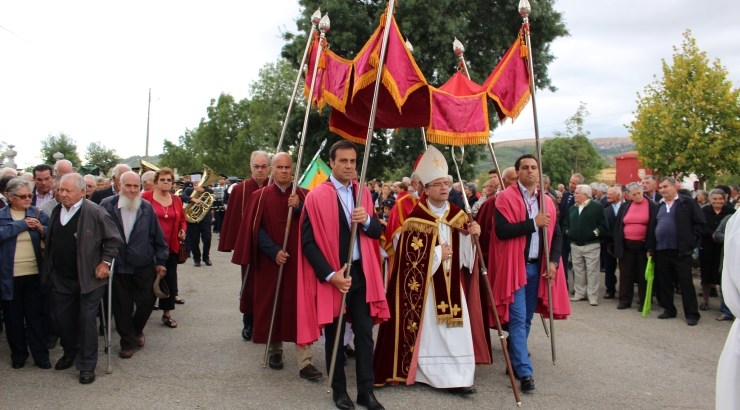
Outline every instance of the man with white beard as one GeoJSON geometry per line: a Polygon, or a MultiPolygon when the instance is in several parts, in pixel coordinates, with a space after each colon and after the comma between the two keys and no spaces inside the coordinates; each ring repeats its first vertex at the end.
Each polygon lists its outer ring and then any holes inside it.
{"type": "MultiPolygon", "coordinates": [[[[728,335],[726,343],[718,364],[716,384],[716,409],[740,409],[740,391],[738,387],[740,380],[740,322],[736,319],[728,335]]],[[[724,253],[722,281],[721,287],[725,303],[736,317],[740,314],[740,212],[734,214],[727,223],[724,239],[724,253]]]]}
{"type": "Polygon", "coordinates": [[[155,298],[153,287],[156,276],[164,277],[166,273],[165,263],[169,255],[169,249],[155,212],[148,201],[142,201],[140,196],[141,184],[139,176],[131,171],[123,173],[120,179],[120,193],[103,200],[101,205],[108,213],[115,224],[124,243],[119,249],[114,267],[112,309],[118,333],[121,338],[119,356],[124,359],[133,357],[135,347],[141,348],[146,344],[143,330],[153,309],[155,298]]]}

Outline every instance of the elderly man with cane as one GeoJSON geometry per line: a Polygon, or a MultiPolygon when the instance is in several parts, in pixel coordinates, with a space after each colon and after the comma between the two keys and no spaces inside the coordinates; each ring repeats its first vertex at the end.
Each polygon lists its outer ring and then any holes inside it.
{"type": "Polygon", "coordinates": [[[50,283],[55,308],[54,312],[64,354],[54,367],[58,370],[64,370],[75,364],[80,373],[78,382],[85,384],[94,382],[98,355],[98,335],[96,319],[100,302],[108,282],[109,268],[122,242],[119,233],[107,212],[85,198],[85,181],[81,175],[73,173],[62,177],[60,184],[60,205],[54,208],[50,220],[45,245],[45,260],[42,279],[43,283],[50,283]]]}
{"type": "Polygon", "coordinates": [[[121,193],[103,200],[101,207],[105,209],[113,220],[124,243],[118,249],[118,255],[113,278],[114,283],[112,309],[118,333],[121,338],[119,356],[124,359],[133,357],[135,347],[142,348],[145,344],[145,336],[143,330],[151,314],[155,300],[153,286],[156,275],[163,278],[166,273],[166,262],[169,255],[169,248],[151,203],[142,200],[140,195],[141,185],[139,175],[129,170],[121,176],[121,193]]]}

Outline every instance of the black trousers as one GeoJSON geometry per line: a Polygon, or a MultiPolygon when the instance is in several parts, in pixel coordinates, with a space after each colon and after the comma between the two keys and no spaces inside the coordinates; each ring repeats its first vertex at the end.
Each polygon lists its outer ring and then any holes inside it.
{"type": "Polygon", "coordinates": [[[567,238],[563,234],[562,249],[561,253],[562,257],[562,265],[564,269],[565,275],[566,285],[570,289],[569,285],[569,281],[568,274],[570,262],[569,263],[569,258],[571,251],[571,240],[567,238]]]}
{"type": "Polygon", "coordinates": [[[644,241],[624,240],[624,250],[622,258],[619,262],[620,273],[619,284],[619,303],[631,306],[634,296],[634,283],[638,283],[638,295],[639,303],[644,304],[645,299],[653,295],[645,295],[646,291],[646,286],[645,273],[647,262],[647,250],[644,241]]]}
{"type": "Polygon", "coordinates": [[[7,339],[11,352],[12,363],[25,363],[29,356],[29,346],[35,363],[39,364],[49,362],[49,353],[47,346],[46,299],[47,295],[43,292],[39,274],[13,277],[13,299],[8,301],[4,300],[0,302],[4,318],[7,339]]]}
{"type": "Polygon", "coordinates": [[[225,215],[225,211],[215,211],[214,213],[215,223],[213,231],[218,233],[220,232],[222,227],[223,221],[225,215]]]}
{"type": "Polygon", "coordinates": [[[190,242],[190,248],[195,262],[199,262],[202,260],[209,260],[212,235],[211,230],[211,218],[206,218],[198,224],[191,223],[187,223],[187,229],[190,242]],[[201,255],[200,244],[201,240],[203,244],[203,250],[201,255]]]}
{"type": "Polygon", "coordinates": [[[93,372],[96,368],[98,356],[98,339],[97,316],[102,298],[108,286],[102,286],[86,294],[81,294],[79,279],[61,276],[54,271],[51,275],[53,297],[56,308],[55,312],[57,327],[60,337],[60,343],[64,351],[64,357],[76,357],[76,369],[80,371],[93,372]]]}
{"type": "Polygon", "coordinates": [[[608,252],[609,244],[602,244],[602,250],[601,259],[604,265],[605,275],[605,281],[606,293],[616,294],[617,277],[616,274],[617,263],[617,259],[608,252]]]}
{"type": "MultiPolygon", "coordinates": [[[[159,299],[158,305],[161,310],[175,310],[175,297],[177,294],[177,276],[178,254],[170,253],[165,265],[166,269],[166,274],[164,278],[170,292],[170,297],[165,299],[159,299]]],[[[149,288],[153,288],[153,286],[149,288]]]]}
{"type": "MultiPolygon", "coordinates": [[[[351,275],[352,279],[352,284],[346,298],[346,312],[351,315],[356,355],[356,376],[358,393],[362,394],[372,391],[374,379],[372,360],[374,344],[372,337],[373,321],[370,315],[370,308],[366,301],[366,282],[360,260],[352,263],[351,275]]],[[[326,343],[325,347],[327,372],[329,372],[336,331],[340,327],[340,342],[343,346],[343,337],[347,320],[342,321],[339,327],[337,316],[332,324],[326,324],[325,329],[326,343]]],[[[337,393],[346,392],[346,378],[344,369],[345,355],[341,354],[342,350],[338,349],[332,382],[332,390],[337,393]]]]}
{"type": "Polygon", "coordinates": [[[658,250],[655,254],[655,276],[660,278],[661,296],[664,309],[669,314],[673,316],[677,316],[677,312],[674,302],[674,282],[678,283],[682,293],[682,301],[685,317],[699,320],[700,316],[698,309],[697,297],[692,276],[692,255],[680,256],[677,250],[658,250]]]}
{"type": "Polygon", "coordinates": [[[135,337],[141,334],[152,312],[155,299],[153,285],[156,275],[155,268],[145,272],[134,274],[113,274],[113,290],[112,311],[115,318],[117,332],[121,338],[120,345],[122,350],[130,350],[136,347],[135,337]]]}

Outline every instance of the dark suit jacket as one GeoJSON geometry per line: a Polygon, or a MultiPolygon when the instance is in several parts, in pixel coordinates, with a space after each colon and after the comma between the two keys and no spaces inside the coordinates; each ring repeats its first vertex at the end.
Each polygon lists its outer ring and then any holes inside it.
{"type": "Polygon", "coordinates": [[[102,202],[103,198],[104,199],[112,196],[116,194],[113,191],[113,185],[110,186],[112,187],[94,191],[90,199],[90,201],[98,205],[102,202]]]}
{"type": "MultiPolygon", "coordinates": [[[[690,197],[679,194],[677,194],[675,202],[670,211],[675,213],[675,219],[677,232],[679,252],[679,256],[691,255],[701,239],[706,223],[705,217],[697,201],[690,197]]],[[[655,229],[657,225],[657,219],[652,229],[648,228],[646,245],[648,252],[654,253],[656,244],[655,229]]],[[[658,210],[666,205],[662,203],[658,203],[651,216],[654,220],[657,216],[658,210]]]]}
{"type": "Polygon", "coordinates": [[[457,206],[461,209],[465,210],[466,209],[464,203],[461,193],[453,188],[450,188],[449,193],[449,199],[448,197],[449,202],[457,206]]]}
{"type": "Polygon", "coordinates": [[[560,206],[559,206],[561,218],[561,222],[562,224],[562,219],[566,218],[568,214],[569,209],[575,204],[574,196],[572,192],[566,190],[562,195],[560,206]]]}
{"type": "MultiPolygon", "coordinates": [[[[606,204],[603,204],[604,209],[610,229],[609,235],[604,237],[605,242],[613,242],[614,237],[614,233],[613,231],[616,225],[616,220],[617,216],[614,212],[611,204],[607,202],[606,204]]],[[[619,209],[621,210],[625,205],[625,203],[622,203],[619,209]]]]}
{"type": "MultiPolygon", "coordinates": [[[[320,282],[324,282],[327,276],[335,271],[333,270],[323,254],[319,249],[316,243],[313,229],[307,213],[306,212],[302,228],[302,239],[303,253],[313,268],[320,282]]],[[[338,207],[339,229],[339,242],[340,244],[339,261],[340,267],[346,263],[345,259],[349,253],[349,249],[351,236],[351,228],[343,211],[342,204],[337,196],[338,207]]],[[[382,226],[375,216],[371,216],[369,228],[365,230],[360,227],[357,240],[359,240],[359,235],[366,235],[373,239],[379,239],[382,234],[382,226]]],[[[372,257],[370,254],[365,256],[372,257]]]]}

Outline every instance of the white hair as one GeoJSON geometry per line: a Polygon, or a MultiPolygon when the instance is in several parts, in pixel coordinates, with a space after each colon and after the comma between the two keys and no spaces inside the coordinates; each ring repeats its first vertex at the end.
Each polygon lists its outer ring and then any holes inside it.
{"type": "Polygon", "coordinates": [[[581,189],[581,193],[587,195],[590,199],[592,196],[592,190],[590,186],[585,184],[580,184],[582,185],[577,185],[576,189],[580,188],[581,189]]]}
{"type": "Polygon", "coordinates": [[[411,179],[408,177],[403,177],[402,180],[402,182],[406,184],[408,187],[411,183],[411,179]]]}
{"type": "Polygon", "coordinates": [[[157,173],[154,171],[146,171],[141,177],[142,182],[152,183],[155,175],[157,173]]]}
{"type": "Polygon", "coordinates": [[[608,192],[609,187],[605,184],[604,183],[600,183],[599,185],[598,183],[598,188],[603,194],[607,194],[608,192]]]}
{"type": "Polygon", "coordinates": [[[94,184],[95,182],[95,176],[90,174],[88,174],[84,176],[84,178],[87,182],[88,178],[93,180],[92,181],[94,184]]]}
{"type": "Polygon", "coordinates": [[[25,187],[29,189],[29,191],[33,191],[33,185],[28,181],[20,177],[16,177],[11,179],[7,184],[6,189],[6,196],[16,196],[18,191],[22,188],[25,187]]]}
{"type": "Polygon", "coordinates": [[[270,158],[269,154],[267,152],[258,150],[259,151],[256,151],[252,152],[250,159],[250,165],[254,165],[254,161],[257,156],[262,156],[266,158],[268,162],[269,163],[271,159],[270,158]]]}
{"type": "Polygon", "coordinates": [[[83,177],[78,173],[69,173],[71,174],[66,174],[61,178],[60,183],[60,187],[66,179],[74,179],[75,184],[75,188],[79,190],[84,190],[86,189],[86,185],[83,177]]]}
{"type": "Polygon", "coordinates": [[[112,177],[117,178],[124,172],[129,171],[131,171],[131,168],[126,164],[117,164],[113,169],[111,173],[112,177]]]}
{"type": "Polygon", "coordinates": [[[11,168],[4,168],[2,171],[2,176],[11,176],[16,177],[18,176],[18,172],[15,169],[11,168]]]}
{"type": "Polygon", "coordinates": [[[119,205],[129,210],[138,210],[141,204],[141,197],[142,196],[138,195],[132,199],[130,199],[124,195],[119,195],[119,205]]]}

